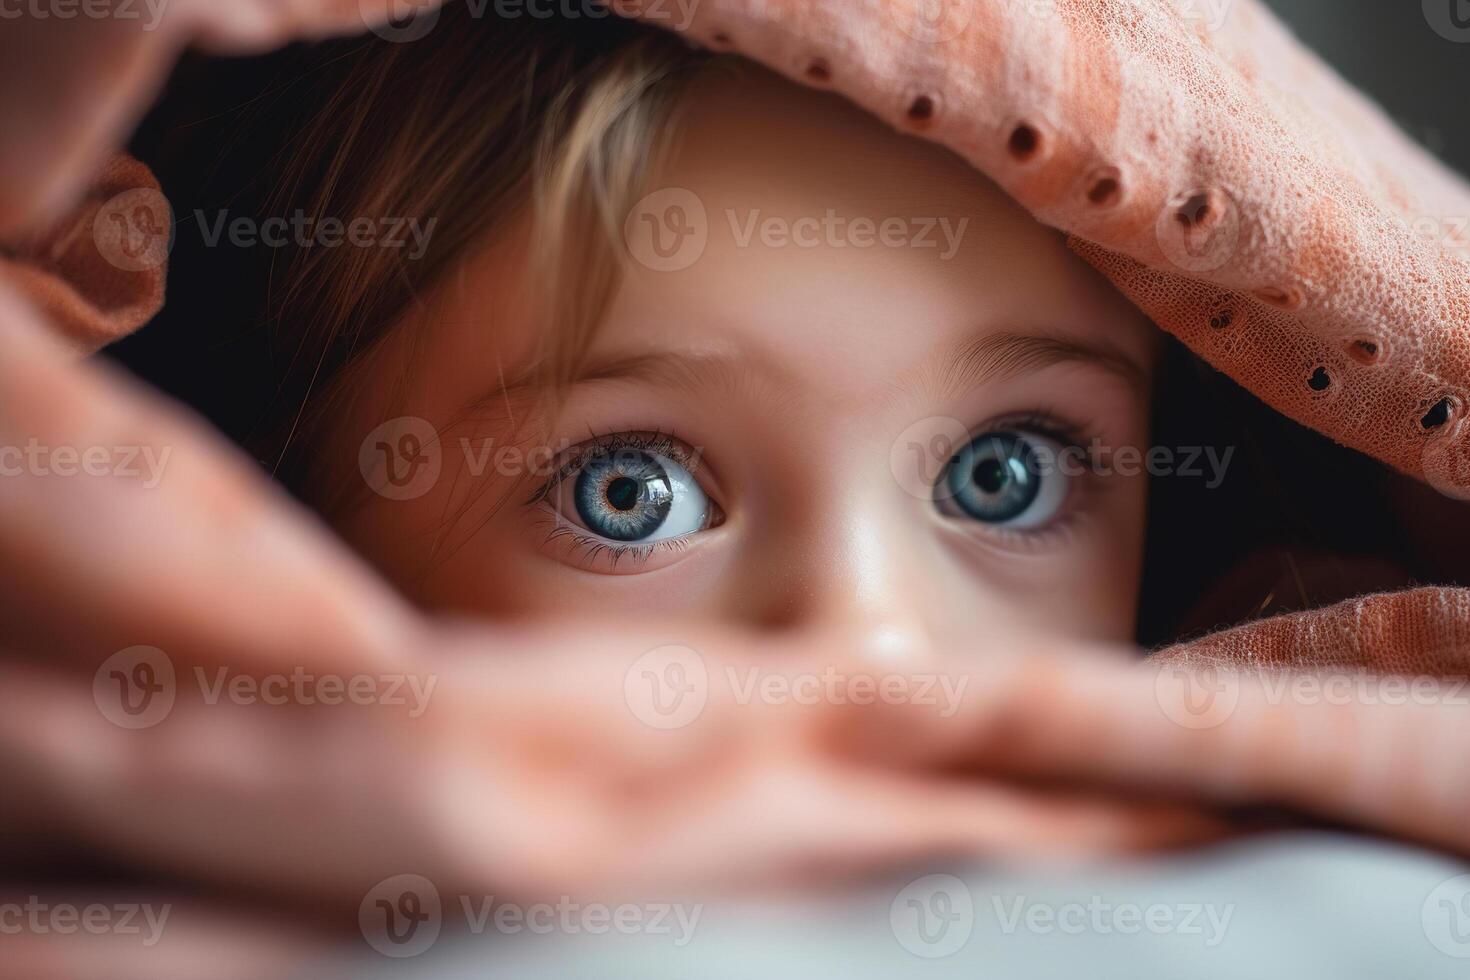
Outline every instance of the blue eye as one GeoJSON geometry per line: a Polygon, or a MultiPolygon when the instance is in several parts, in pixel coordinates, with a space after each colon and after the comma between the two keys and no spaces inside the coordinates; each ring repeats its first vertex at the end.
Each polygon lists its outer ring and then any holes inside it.
{"type": "Polygon", "coordinates": [[[992,431],[974,438],[949,460],[934,492],[941,511],[951,516],[966,517],[991,525],[1035,529],[1051,521],[1067,497],[1069,480],[1055,465],[1063,448],[1056,441],[1035,433],[992,431]]]}
{"type": "MultiPolygon", "coordinates": [[[[626,449],[592,454],[579,464],[569,494],[580,524],[598,536],[616,542],[648,542],[683,536],[708,527],[711,509],[708,498],[685,467],[667,456],[651,451],[626,449]]],[[[557,509],[568,516],[564,507],[557,509]]]]}

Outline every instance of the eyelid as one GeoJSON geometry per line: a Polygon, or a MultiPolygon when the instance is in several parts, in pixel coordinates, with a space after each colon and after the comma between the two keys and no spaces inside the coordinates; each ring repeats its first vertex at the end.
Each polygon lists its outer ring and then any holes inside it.
{"type": "Polygon", "coordinates": [[[553,472],[532,494],[525,502],[525,506],[533,506],[546,501],[554,490],[582,465],[590,456],[612,453],[625,449],[633,449],[665,456],[677,463],[690,473],[713,503],[719,504],[701,471],[707,467],[701,451],[692,448],[670,431],[651,430],[647,431],[624,431],[596,434],[564,451],[553,465],[553,472]]]}
{"type": "Polygon", "coordinates": [[[1063,417],[1057,412],[1047,409],[1037,409],[997,416],[976,427],[967,438],[972,440],[994,430],[1014,430],[1034,433],[1053,439],[1067,448],[1085,448],[1084,441],[1093,437],[1087,426],[1063,417]]]}
{"type": "Polygon", "coordinates": [[[616,573],[619,563],[626,562],[636,567],[644,565],[661,552],[686,550],[690,545],[691,534],[643,543],[610,541],[548,514],[546,519],[551,524],[544,543],[549,544],[560,541],[565,542],[566,552],[562,560],[572,559],[571,563],[586,570],[597,571],[592,567],[602,561],[609,563],[611,572],[616,573]]]}

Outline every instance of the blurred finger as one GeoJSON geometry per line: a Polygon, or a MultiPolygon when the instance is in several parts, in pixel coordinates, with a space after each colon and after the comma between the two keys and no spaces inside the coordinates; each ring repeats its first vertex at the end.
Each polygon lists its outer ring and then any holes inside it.
{"type": "Polygon", "coordinates": [[[292,924],[248,910],[160,894],[121,894],[99,889],[85,892],[74,889],[0,887],[0,930],[4,936],[5,957],[0,957],[0,980],[193,980],[203,975],[228,980],[255,980],[260,977],[324,975],[307,967],[325,962],[330,948],[321,937],[292,924]]]}
{"type": "Polygon", "coordinates": [[[1470,785],[1461,768],[1444,762],[1470,753],[1469,694],[1462,679],[1407,678],[1357,671],[1318,674],[1189,667],[1165,663],[1125,667],[1096,658],[1055,650],[1032,657],[994,658],[966,672],[968,694],[949,718],[904,704],[886,706],[883,720],[852,718],[853,743],[867,756],[948,766],[965,765],[981,771],[1051,777],[1176,792],[1227,804],[1274,804],[1470,852],[1470,831],[1462,817],[1470,808],[1470,785]]]}
{"type": "Polygon", "coordinates": [[[0,285],[0,582],[0,610],[9,644],[50,658],[70,654],[93,668],[113,652],[139,643],[162,647],[187,660],[241,664],[384,664],[400,658],[416,622],[401,600],[224,444],[177,408],[144,393],[96,364],[74,364],[44,332],[30,309],[0,285]]]}

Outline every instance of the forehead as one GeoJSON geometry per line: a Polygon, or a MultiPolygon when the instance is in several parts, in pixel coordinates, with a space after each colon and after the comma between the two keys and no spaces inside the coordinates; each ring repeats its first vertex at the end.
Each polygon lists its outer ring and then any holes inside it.
{"type": "Polygon", "coordinates": [[[1121,297],[1067,248],[1060,234],[1039,224],[995,186],[945,149],[893,131],[835,96],[805,90],[760,70],[715,73],[693,93],[668,162],[623,228],[633,260],[597,338],[595,355],[691,347],[778,362],[808,385],[875,386],[978,334],[999,331],[1107,339],[1145,364],[1153,331],[1121,297]]]}

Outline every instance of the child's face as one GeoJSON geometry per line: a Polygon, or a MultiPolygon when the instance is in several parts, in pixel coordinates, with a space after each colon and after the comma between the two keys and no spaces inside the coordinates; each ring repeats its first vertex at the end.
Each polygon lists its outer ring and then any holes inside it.
{"type": "MultiPolygon", "coordinates": [[[[845,104],[754,71],[706,83],[655,186],[682,189],[703,205],[709,238],[688,267],[663,272],[633,261],[557,419],[527,419],[534,401],[519,384],[534,343],[520,283],[527,243],[520,231],[506,231],[458,272],[363,370],[363,392],[337,447],[345,459],[395,452],[394,440],[361,437],[390,416],[419,416],[438,430],[440,473],[400,501],[375,494],[342,520],[345,533],[427,605],[464,612],[588,617],[613,624],[624,617],[686,618],[767,628],[842,623],[891,654],[920,638],[969,645],[1012,626],[1105,640],[1131,640],[1144,532],[1146,477],[1098,473],[1092,453],[1056,457],[1065,446],[1146,447],[1155,331],[1051,233],[946,151],[896,133],[845,104]],[[534,446],[560,451],[551,467],[534,446]]],[[[660,203],[632,229],[677,220],[660,203]]]]}

